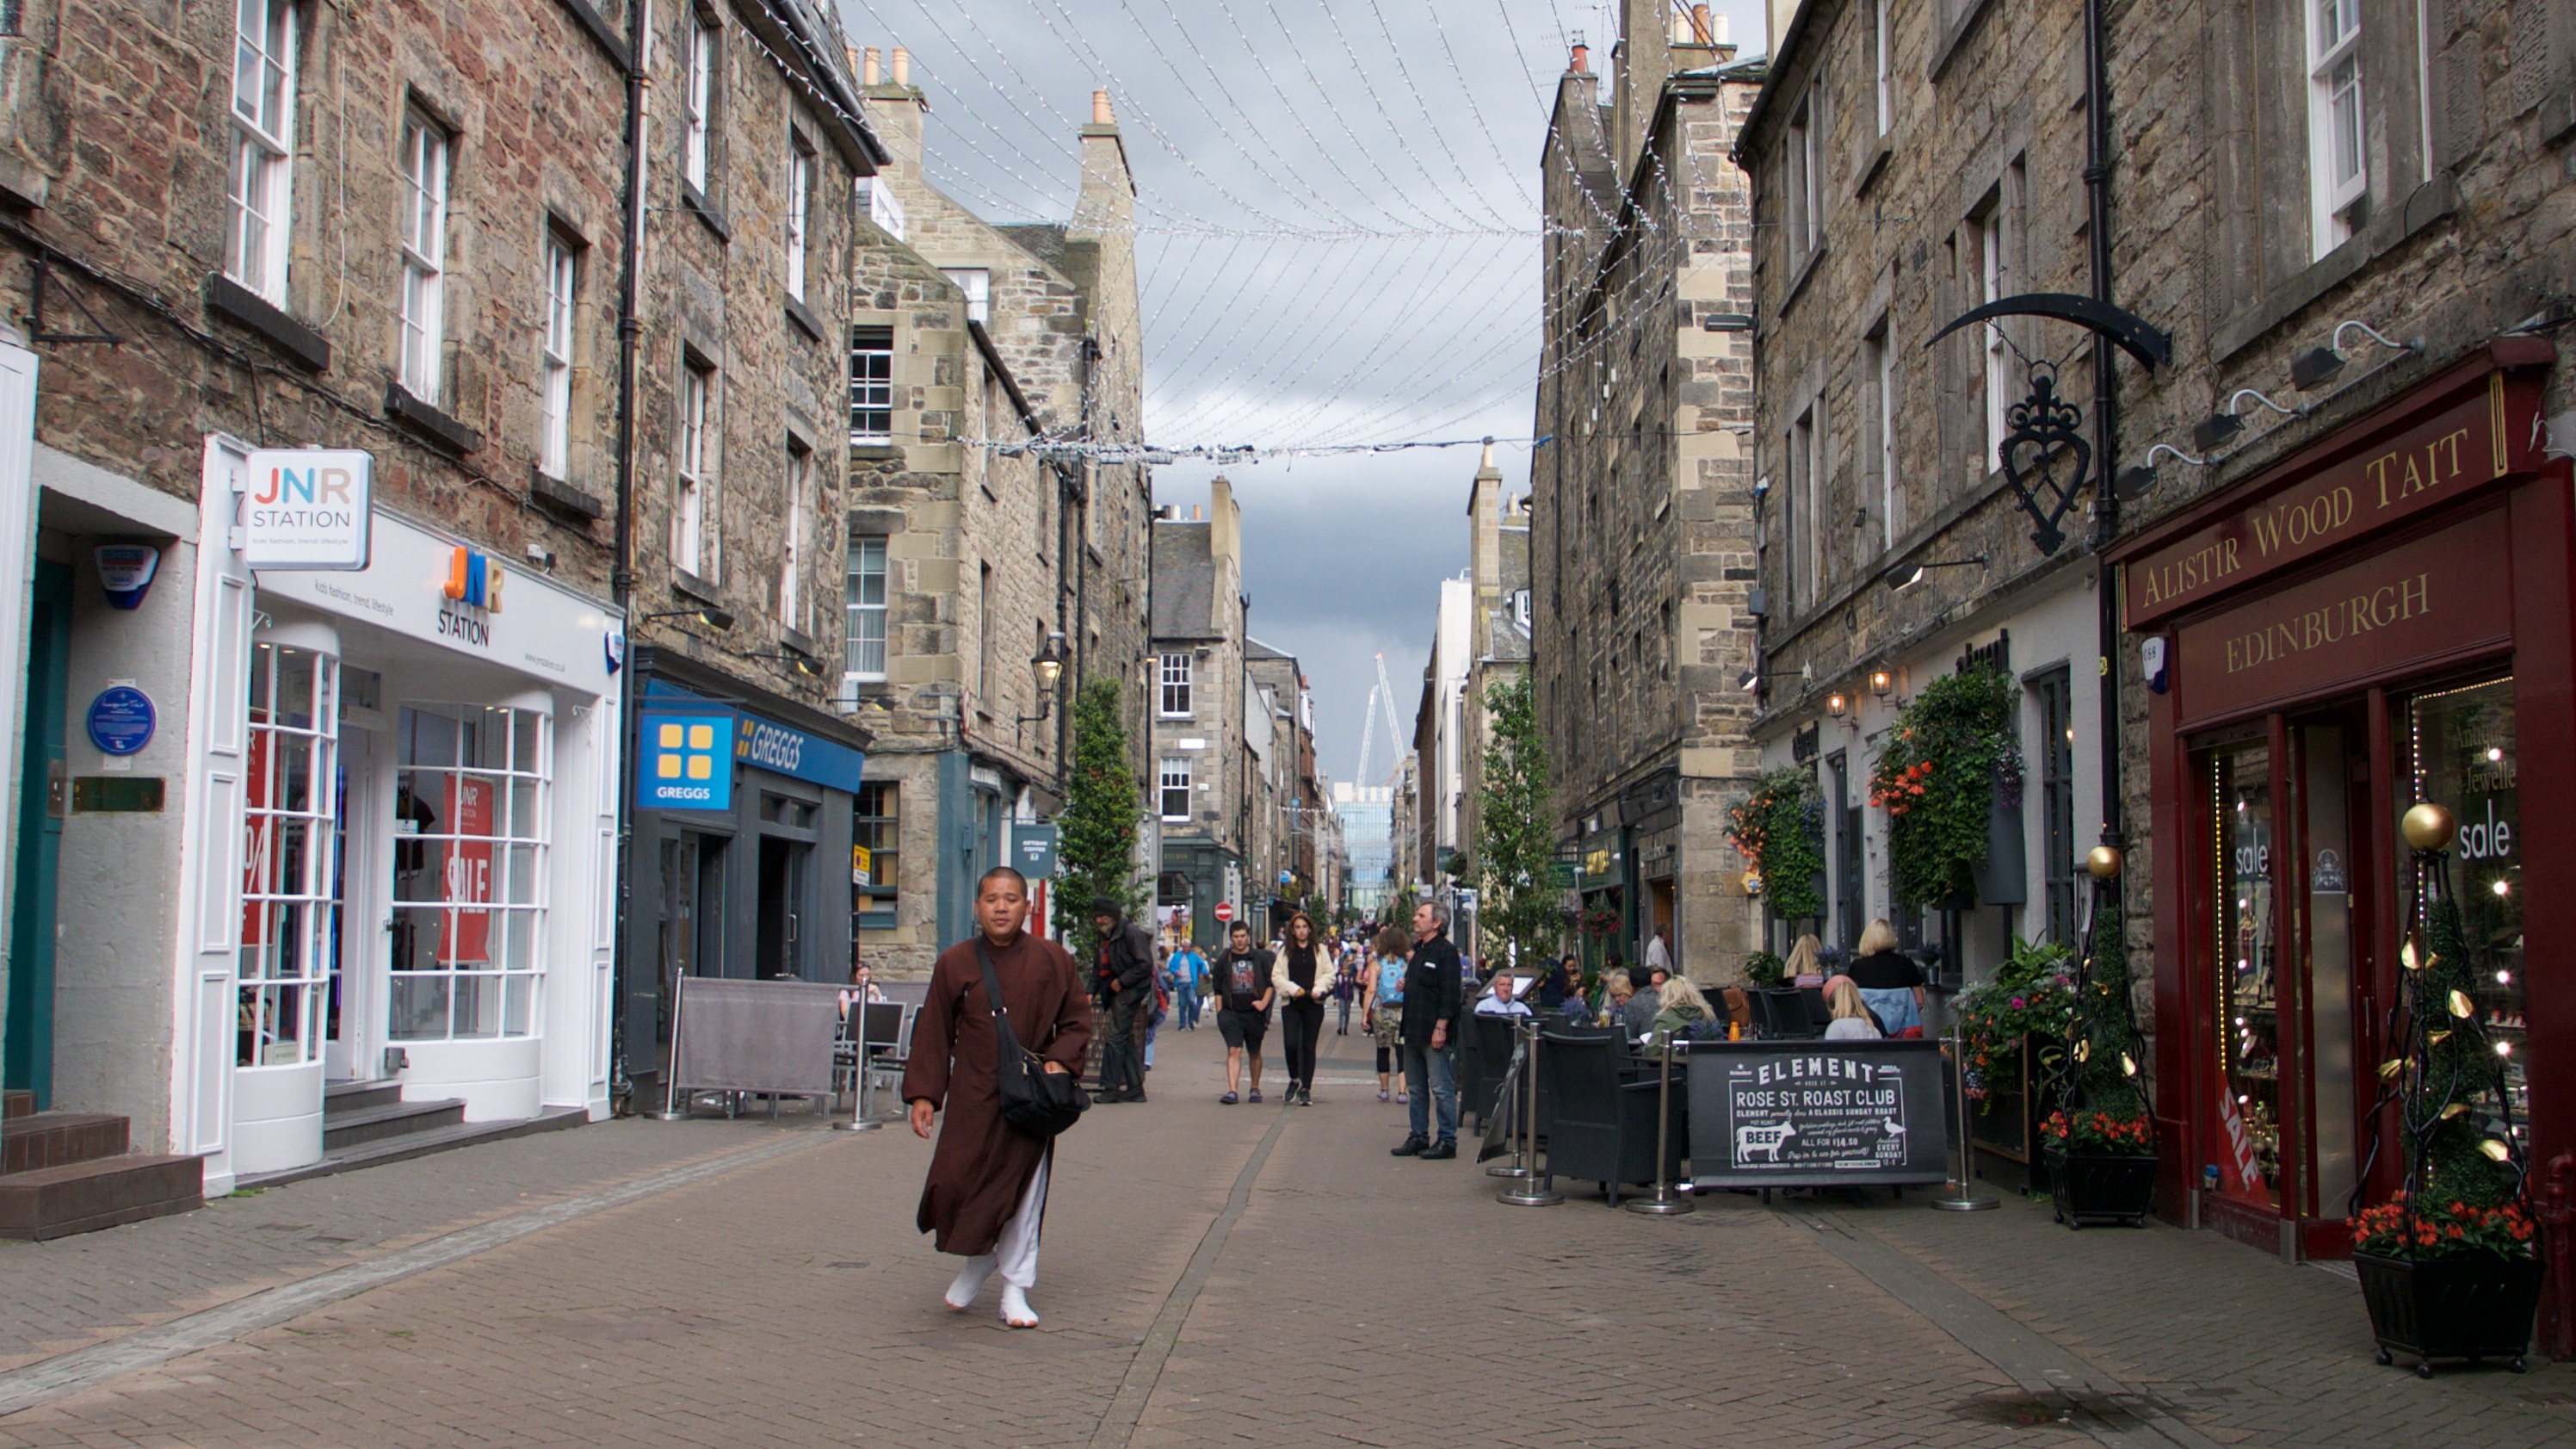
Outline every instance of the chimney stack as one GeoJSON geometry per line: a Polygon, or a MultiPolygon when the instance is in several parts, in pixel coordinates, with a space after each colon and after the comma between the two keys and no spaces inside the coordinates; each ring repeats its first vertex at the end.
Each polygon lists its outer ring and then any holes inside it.
{"type": "Polygon", "coordinates": [[[1698,45],[1711,45],[1716,41],[1710,6],[1706,2],[1692,5],[1690,13],[1691,41],[1698,45]]]}
{"type": "Polygon", "coordinates": [[[1588,49],[1583,31],[1576,31],[1572,37],[1571,56],[1569,68],[1573,73],[1588,73],[1588,49]]]}
{"type": "Polygon", "coordinates": [[[897,46],[892,49],[892,80],[894,85],[907,87],[911,84],[910,77],[910,55],[907,47],[897,46]]]}
{"type": "Polygon", "coordinates": [[[881,83],[881,53],[878,47],[870,46],[862,50],[861,72],[863,85],[873,87],[881,83]]]}
{"type": "Polygon", "coordinates": [[[1095,89],[1092,99],[1092,121],[1094,125],[1107,126],[1116,124],[1110,93],[1105,89],[1095,89]]]}

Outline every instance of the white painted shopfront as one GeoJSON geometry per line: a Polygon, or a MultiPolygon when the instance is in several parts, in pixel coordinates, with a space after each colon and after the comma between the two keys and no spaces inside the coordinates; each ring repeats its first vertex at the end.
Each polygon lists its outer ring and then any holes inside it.
{"type": "Polygon", "coordinates": [[[240,548],[248,455],[226,439],[207,440],[192,676],[171,1071],[176,1149],[205,1155],[209,1196],[241,1178],[318,1160],[328,1082],[398,1079],[406,1099],[461,1098],[467,1121],[509,1120],[567,1106],[607,1114],[619,720],[612,642],[622,631],[614,609],[379,507],[372,512],[369,564],[350,571],[249,570],[240,548]]]}

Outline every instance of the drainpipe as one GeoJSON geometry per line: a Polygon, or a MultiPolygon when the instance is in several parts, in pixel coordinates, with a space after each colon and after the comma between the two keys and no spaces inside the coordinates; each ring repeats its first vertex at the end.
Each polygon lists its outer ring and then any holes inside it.
{"type": "MultiPolygon", "coordinates": [[[[629,16],[630,71],[627,75],[625,209],[617,317],[618,359],[612,597],[627,621],[633,618],[634,419],[639,325],[637,307],[646,210],[645,197],[652,0],[637,0],[629,16]]],[[[625,1025],[630,962],[627,930],[629,918],[634,755],[637,739],[634,669],[622,666],[619,672],[621,745],[616,808],[615,919],[612,941],[610,1095],[631,1091],[625,1025]]]]}
{"type": "MultiPolygon", "coordinates": [[[[2113,343],[2097,331],[2092,344],[2095,437],[2097,601],[2100,661],[2101,771],[2104,792],[2102,843],[2117,848],[2124,843],[2118,657],[2121,629],[2116,570],[2107,561],[2107,551],[2118,532],[2118,498],[2110,482],[2117,470],[2117,418],[2113,343]]],[[[2088,207],[2088,245],[2092,296],[2105,304],[2112,301],[2109,182],[2111,165],[2106,52],[2103,0],[2086,0],[2084,14],[2087,79],[2086,187],[2088,207]]]]}

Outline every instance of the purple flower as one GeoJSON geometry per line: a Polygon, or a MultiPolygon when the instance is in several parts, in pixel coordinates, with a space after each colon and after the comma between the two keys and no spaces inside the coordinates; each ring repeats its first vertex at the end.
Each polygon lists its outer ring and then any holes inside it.
{"type": "Polygon", "coordinates": [[[2026,1005],[2025,998],[2017,996],[2012,999],[2012,1006],[2016,1009],[2023,1009],[2026,1005]]]}

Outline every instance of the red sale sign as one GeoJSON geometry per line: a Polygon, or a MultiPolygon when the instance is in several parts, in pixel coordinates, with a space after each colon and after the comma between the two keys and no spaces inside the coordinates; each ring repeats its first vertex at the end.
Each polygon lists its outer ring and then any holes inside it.
{"type": "Polygon", "coordinates": [[[488,938],[490,912],[486,909],[492,900],[494,785],[490,780],[452,774],[446,782],[445,801],[450,833],[458,837],[447,844],[442,895],[451,912],[443,917],[438,959],[451,964],[484,964],[490,961],[488,938]]]}

